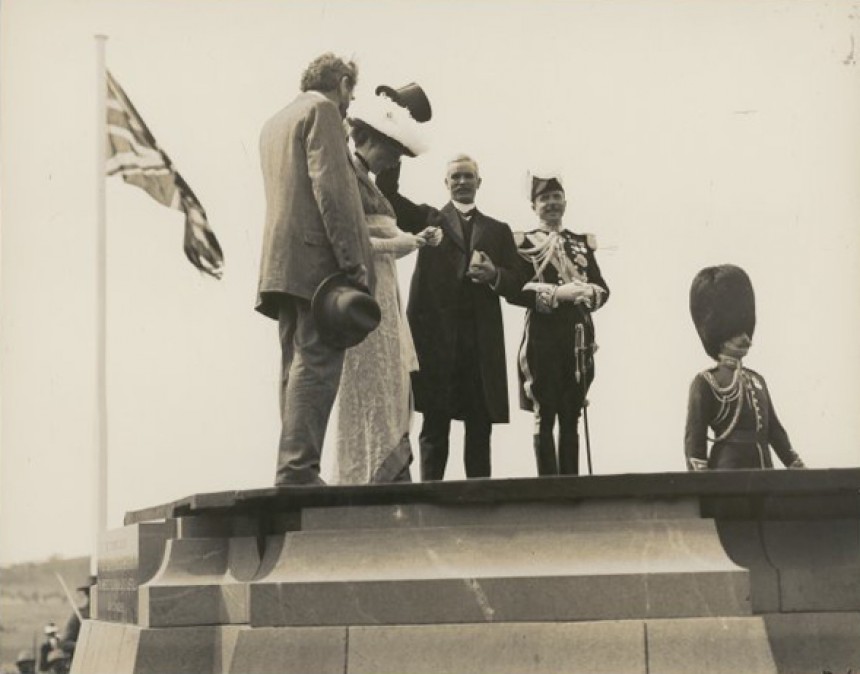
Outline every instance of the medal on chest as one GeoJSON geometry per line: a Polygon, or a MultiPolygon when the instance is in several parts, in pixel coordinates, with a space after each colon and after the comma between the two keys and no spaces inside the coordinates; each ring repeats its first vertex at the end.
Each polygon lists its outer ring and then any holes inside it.
{"type": "Polygon", "coordinates": [[[585,242],[569,236],[564,237],[563,255],[568,268],[568,274],[572,277],[568,280],[579,280],[584,282],[588,282],[588,269],[587,246],[585,242]]]}

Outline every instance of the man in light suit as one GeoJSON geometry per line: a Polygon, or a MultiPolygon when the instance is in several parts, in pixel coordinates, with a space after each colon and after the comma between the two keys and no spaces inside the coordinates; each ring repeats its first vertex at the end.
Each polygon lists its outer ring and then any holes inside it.
{"type": "Polygon", "coordinates": [[[516,294],[523,283],[516,271],[519,260],[510,226],[479,211],[474,202],[481,180],[476,160],[460,154],[448,163],[445,183],[452,199],[441,210],[413,203],[398,193],[398,170],[380,174],[377,184],[395,208],[399,227],[414,233],[429,225],[439,226],[445,234],[439,247],[421,247],[411,284],[407,313],[419,361],[419,370],[413,376],[415,407],[424,417],[419,439],[422,481],[443,479],[449,452],[451,419],[463,420],[465,428],[464,455],[466,477],[474,478],[491,476],[490,440],[493,423],[508,423],[509,413],[503,325],[499,297],[516,294]]]}
{"type": "Polygon", "coordinates": [[[281,402],[282,423],[275,485],[325,484],[320,477],[320,458],[324,436],[343,368],[344,349],[326,343],[312,314],[311,299],[321,282],[335,272],[344,271],[354,285],[373,291],[374,285],[372,255],[354,169],[350,159],[343,123],[357,79],[357,66],[328,53],[312,61],[301,77],[301,94],[264,124],[260,142],[261,160],[267,206],[256,310],[278,322],[282,353],[281,402]]]}

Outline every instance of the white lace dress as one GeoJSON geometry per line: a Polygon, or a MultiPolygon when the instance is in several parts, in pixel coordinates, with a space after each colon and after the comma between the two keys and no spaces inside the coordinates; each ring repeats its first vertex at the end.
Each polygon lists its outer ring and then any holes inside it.
{"type": "MultiPolygon", "coordinates": [[[[412,412],[410,371],[417,370],[418,363],[409,326],[402,312],[395,259],[413,250],[407,235],[397,228],[393,214],[377,213],[366,215],[372,243],[377,281],[375,297],[381,308],[380,325],[360,344],[347,350],[338,397],[336,455],[333,482],[341,484],[362,484],[408,480],[412,455],[409,437],[412,412]]],[[[381,206],[378,210],[389,210],[390,206],[386,200],[381,206]]]]}

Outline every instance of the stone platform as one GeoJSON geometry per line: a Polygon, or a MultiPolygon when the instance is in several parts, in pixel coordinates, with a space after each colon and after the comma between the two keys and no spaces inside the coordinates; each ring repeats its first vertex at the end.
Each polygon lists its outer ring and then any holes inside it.
{"type": "Polygon", "coordinates": [[[201,494],[126,515],[126,527],[108,533],[101,543],[92,619],[84,624],[72,670],[74,674],[252,674],[274,672],[358,674],[461,673],[543,673],[834,672],[860,671],[860,469],[649,474],[338,487],[300,487],[201,494]]]}

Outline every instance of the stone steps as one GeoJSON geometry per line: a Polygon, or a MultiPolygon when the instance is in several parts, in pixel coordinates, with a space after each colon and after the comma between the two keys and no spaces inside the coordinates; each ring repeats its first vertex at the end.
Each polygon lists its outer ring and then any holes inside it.
{"type": "Polygon", "coordinates": [[[87,621],[82,636],[84,647],[76,657],[72,673],[107,674],[435,674],[688,674],[805,674],[827,672],[843,674],[860,666],[860,612],[844,613],[805,613],[743,617],[535,623],[478,623],[438,625],[323,627],[265,627],[231,626],[155,628],[87,621]]]}
{"type": "Polygon", "coordinates": [[[715,672],[781,674],[860,671],[860,470],[842,471],[742,471],[720,475],[671,474],[452,484],[270,490],[199,495],[134,514],[126,528],[108,533],[99,549],[99,584],[93,589],[93,620],[85,622],[72,674],[262,674],[266,672],[411,674],[461,672],[486,674],[715,672]]]}

